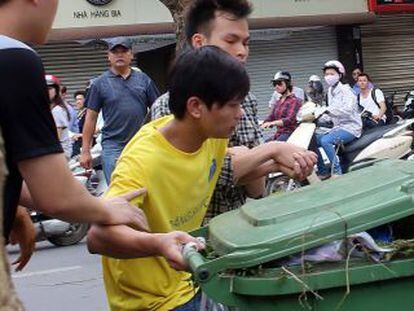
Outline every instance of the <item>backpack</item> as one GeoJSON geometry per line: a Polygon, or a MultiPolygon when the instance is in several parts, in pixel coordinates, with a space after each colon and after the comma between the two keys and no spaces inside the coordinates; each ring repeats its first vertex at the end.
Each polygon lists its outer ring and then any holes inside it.
{"type": "MultiPolygon", "coordinates": [[[[392,96],[384,96],[386,108],[385,117],[386,115],[386,124],[391,124],[393,121],[394,116],[393,111],[393,103],[392,96]]],[[[373,101],[374,101],[378,108],[380,108],[380,106],[377,100],[376,96],[376,92],[377,88],[373,88],[371,92],[371,97],[373,101]]],[[[357,103],[359,107],[363,109],[363,108],[360,104],[360,94],[358,94],[357,97],[357,103]]]]}

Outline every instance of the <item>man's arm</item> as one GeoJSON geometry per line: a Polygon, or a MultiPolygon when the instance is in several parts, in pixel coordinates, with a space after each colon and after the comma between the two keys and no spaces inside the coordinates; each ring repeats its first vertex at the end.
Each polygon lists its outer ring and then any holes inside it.
{"type": "Polygon", "coordinates": [[[85,121],[82,134],[82,149],[80,161],[81,166],[88,169],[92,167],[92,160],[90,152],[91,147],[92,143],[92,139],[95,132],[95,128],[99,113],[92,109],[88,109],[85,117],[85,121]]]}
{"type": "Polygon", "coordinates": [[[160,93],[154,82],[150,79],[150,81],[146,91],[147,97],[147,107],[150,109],[153,104],[157,99],[160,95],[160,93]]]}
{"type": "Polygon", "coordinates": [[[203,249],[204,245],[195,238],[184,232],[177,231],[166,233],[154,234],[136,231],[126,226],[103,226],[93,225],[88,233],[87,242],[89,252],[96,253],[110,257],[122,259],[129,259],[152,256],[164,256],[171,266],[173,268],[177,270],[185,270],[187,266],[181,253],[183,245],[190,242],[194,243],[198,249],[203,249]]]}
{"type": "Polygon", "coordinates": [[[263,174],[261,177],[250,181],[251,182],[246,183],[244,187],[247,195],[250,198],[257,199],[263,197],[265,193],[266,178],[263,174]]]}
{"type": "MultiPolygon", "coordinates": [[[[288,143],[278,142],[269,142],[250,149],[248,149],[242,152],[233,153],[232,159],[234,174],[234,178],[237,183],[244,177],[258,169],[262,172],[267,172],[260,166],[271,160],[278,164],[281,171],[286,174],[294,178],[303,179],[312,172],[314,164],[316,163],[317,157],[314,153],[288,143]]],[[[232,154],[232,149],[230,148],[228,153],[232,154]]],[[[268,164],[267,168],[271,167],[272,164],[268,164]]]]}
{"type": "Polygon", "coordinates": [[[142,211],[127,202],[146,192],[143,190],[114,198],[105,200],[97,198],[89,194],[82,184],[75,179],[68,168],[66,159],[63,154],[52,154],[21,161],[17,164],[34,202],[27,204],[35,206],[36,209],[50,216],[64,220],[74,222],[87,222],[103,224],[125,224],[141,230],[148,230],[148,227],[145,216],[142,211]]]}
{"type": "Polygon", "coordinates": [[[276,163],[275,162],[274,160],[270,160],[262,164],[247,174],[242,177],[238,182],[238,184],[243,185],[248,184],[262,177],[265,179],[268,174],[281,171],[280,170],[280,165],[276,163]]]}

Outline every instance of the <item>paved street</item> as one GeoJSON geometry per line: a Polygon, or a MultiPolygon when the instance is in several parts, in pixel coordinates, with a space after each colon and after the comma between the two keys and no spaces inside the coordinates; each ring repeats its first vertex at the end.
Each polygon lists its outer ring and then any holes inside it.
{"type": "MultiPolygon", "coordinates": [[[[46,311],[51,310],[68,311],[77,310],[81,311],[86,310],[107,310],[105,295],[101,273],[100,256],[93,256],[88,253],[84,242],[74,246],[64,247],[56,247],[48,242],[39,242],[37,246],[35,253],[28,265],[22,272],[17,273],[13,273],[13,280],[20,297],[28,311],[46,311]]],[[[18,256],[17,247],[8,247],[10,257],[12,261],[18,256]]]]}

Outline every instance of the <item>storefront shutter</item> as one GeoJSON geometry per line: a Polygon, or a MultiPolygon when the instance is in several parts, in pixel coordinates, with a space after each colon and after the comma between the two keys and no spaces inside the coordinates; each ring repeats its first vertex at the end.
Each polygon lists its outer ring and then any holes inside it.
{"type": "Polygon", "coordinates": [[[37,47],[36,50],[42,58],[45,68],[46,73],[55,75],[61,80],[62,84],[68,88],[69,96],[72,96],[74,91],[85,89],[87,83],[90,79],[99,75],[108,69],[107,54],[105,49],[92,46],[86,46],[73,41],[71,42],[63,42],[48,44],[41,47],[37,47]]]}
{"type": "Polygon", "coordinates": [[[414,14],[398,14],[396,15],[389,15],[379,16],[376,23],[369,25],[362,26],[362,43],[363,53],[364,71],[370,75],[373,80],[374,84],[386,92],[397,92],[395,104],[403,104],[403,99],[407,91],[414,89],[414,14]]]}
{"type": "Polygon", "coordinates": [[[260,40],[255,39],[256,35],[252,36],[252,41],[250,45],[250,55],[247,66],[251,81],[252,87],[252,91],[259,101],[259,118],[263,119],[268,113],[268,103],[273,91],[270,81],[275,73],[280,70],[287,70],[292,74],[294,85],[298,87],[304,88],[310,75],[317,74],[322,78],[322,73],[321,69],[326,61],[337,58],[337,43],[335,29],[334,27],[320,27],[318,28],[297,30],[281,30],[279,38],[268,36],[269,40],[265,38],[260,40]]]}

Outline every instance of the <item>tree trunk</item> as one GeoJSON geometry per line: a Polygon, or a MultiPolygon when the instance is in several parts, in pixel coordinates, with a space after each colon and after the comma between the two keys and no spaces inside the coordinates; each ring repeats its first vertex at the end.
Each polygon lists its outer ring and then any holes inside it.
{"type": "Polygon", "coordinates": [[[16,311],[25,310],[22,304],[18,298],[11,280],[9,265],[6,253],[5,245],[3,235],[3,188],[7,169],[5,165],[4,150],[4,145],[1,133],[0,131],[0,309],[3,311],[16,311]]]}
{"type": "Polygon", "coordinates": [[[177,39],[177,43],[176,50],[179,51],[185,46],[186,42],[184,29],[184,25],[185,11],[188,6],[193,0],[158,0],[162,3],[168,8],[173,18],[175,26],[175,31],[177,39]]]}

